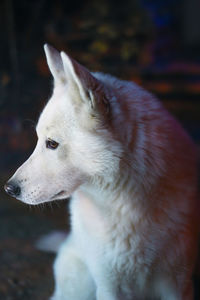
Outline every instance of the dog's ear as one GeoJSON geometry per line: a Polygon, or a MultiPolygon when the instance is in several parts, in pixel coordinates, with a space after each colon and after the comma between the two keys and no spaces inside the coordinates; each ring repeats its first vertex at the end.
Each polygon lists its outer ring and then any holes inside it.
{"type": "Polygon", "coordinates": [[[64,52],[61,52],[61,56],[67,80],[73,82],[78,88],[81,97],[83,101],[90,105],[90,106],[93,110],[97,108],[101,110],[103,109],[107,111],[108,109],[108,103],[105,96],[105,91],[101,82],[92,75],[86,68],[70,57],[64,52]]]}
{"type": "Polygon", "coordinates": [[[44,45],[44,50],[46,55],[47,63],[51,72],[56,83],[64,83],[66,82],[66,78],[63,64],[60,53],[54,48],[51,46],[47,44],[44,45]]]}

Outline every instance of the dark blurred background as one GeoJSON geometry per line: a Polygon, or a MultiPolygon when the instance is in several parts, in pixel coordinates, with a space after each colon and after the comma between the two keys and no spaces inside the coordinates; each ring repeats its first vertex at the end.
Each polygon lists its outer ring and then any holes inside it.
{"type": "MultiPolygon", "coordinates": [[[[157,95],[167,108],[175,115],[193,138],[200,151],[200,4],[199,0],[128,0],[124,1],[110,0],[77,1],[30,0],[1,0],[0,5],[0,154],[0,178],[2,182],[25,160],[32,151],[36,142],[34,127],[40,112],[51,94],[52,86],[52,80],[46,62],[43,50],[43,44],[47,42],[60,50],[64,50],[91,70],[107,72],[125,79],[133,80],[157,95]]],[[[68,223],[61,220],[59,209],[51,211],[46,210],[42,213],[37,211],[27,212],[25,205],[20,204],[15,200],[8,199],[2,192],[0,208],[0,226],[1,230],[0,259],[1,269],[0,276],[3,281],[0,286],[0,299],[47,299],[52,281],[51,267],[52,257],[34,250],[33,245],[34,238],[56,226],[62,228],[68,223]],[[41,283],[41,273],[46,282],[46,291],[41,283]]],[[[195,299],[200,299],[197,291],[195,299]]]]}

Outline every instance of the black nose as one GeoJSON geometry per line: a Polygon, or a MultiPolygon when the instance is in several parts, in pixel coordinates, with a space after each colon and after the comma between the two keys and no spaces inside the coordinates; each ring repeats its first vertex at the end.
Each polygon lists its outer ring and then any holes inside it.
{"type": "Polygon", "coordinates": [[[7,193],[11,196],[15,197],[20,195],[21,191],[20,187],[17,185],[13,183],[8,183],[4,185],[4,188],[7,193]]]}

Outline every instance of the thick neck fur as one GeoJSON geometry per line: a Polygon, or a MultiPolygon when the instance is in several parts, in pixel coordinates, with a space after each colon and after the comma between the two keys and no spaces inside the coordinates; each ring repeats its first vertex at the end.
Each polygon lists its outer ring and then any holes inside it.
{"type": "MultiPolygon", "coordinates": [[[[135,84],[128,82],[120,81],[113,77],[99,73],[93,74],[112,90],[117,90],[110,100],[112,118],[111,129],[114,137],[121,143],[123,151],[121,155],[120,165],[117,174],[108,177],[104,176],[95,178],[89,183],[80,188],[90,195],[99,206],[118,211],[117,203],[124,203],[124,207],[119,208],[122,210],[137,210],[137,215],[146,213],[146,210],[156,207],[156,216],[161,215],[161,211],[167,213],[170,206],[174,205],[174,201],[179,190],[174,191],[174,187],[178,185],[180,180],[181,190],[185,179],[185,193],[189,192],[189,180],[193,180],[196,174],[191,174],[195,162],[194,151],[194,147],[191,141],[179,125],[153,96],[135,84]],[[183,178],[181,165],[188,164],[188,174],[183,178]],[[172,193],[171,201],[166,202],[169,207],[165,207],[165,196],[169,197],[172,193]],[[191,155],[188,150],[185,157],[184,147],[191,148],[191,155]],[[151,205],[153,200],[154,205],[151,205]]],[[[181,203],[176,202],[176,208],[180,210],[181,203]]],[[[185,165],[183,169],[185,173],[185,165]]]]}

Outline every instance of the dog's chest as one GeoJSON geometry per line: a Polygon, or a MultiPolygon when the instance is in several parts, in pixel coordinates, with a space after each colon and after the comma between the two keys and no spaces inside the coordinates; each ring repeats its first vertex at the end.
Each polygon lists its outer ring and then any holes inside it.
{"type": "MultiPolygon", "coordinates": [[[[144,277],[146,277],[145,273],[149,271],[146,270],[146,265],[143,250],[143,243],[137,235],[133,226],[127,222],[127,218],[123,218],[124,222],[123,223],[119,216],[116,219],[111,213],[109,218],[105,211],[103,211],[88,197],[82,193],[78,193],[74,198],[71,205],[72,221],[72,229],[77,238],[80,247],[83,247],[83,252],[87,252],[88,259],[95,259],[98,254],[97,262],[101,264],[106,263],[114,268],[117,273],[124,273],[124,277],[126,272],[130,274],[143,272],[144,277]]],[[[143,277],[142,281],[145,280],[143,277]]]]}
{"type": "Polygon", "coordinates": [[[104,240],[106,237],[106,221],[101,211],[95,204],[92,200],[92,199],[82,192],[77,192],[72,200],[71,206],[72,222],[72,229],[74,230],[75,234],[81,235],[85,240],[90,239],[91,241],[94,240],[104,240]]]}

